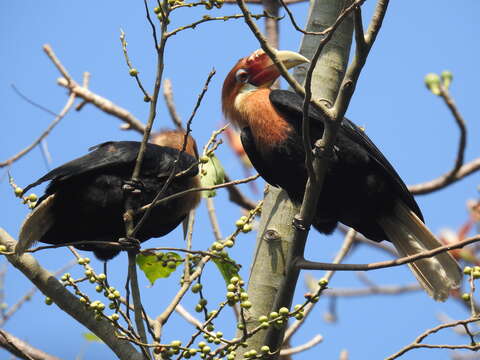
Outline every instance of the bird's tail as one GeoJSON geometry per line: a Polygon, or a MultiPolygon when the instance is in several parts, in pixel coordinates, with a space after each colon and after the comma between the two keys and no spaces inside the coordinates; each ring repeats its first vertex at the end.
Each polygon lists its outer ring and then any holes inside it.
{"type": "MultiPolygon", "coordinates": [[[[398,201],[394,209],[393,215],[381,218],[379,222],[388,238],[393,244],[401,256],[410,256],[425,251],[431,250],[442,245],[418,217],[415,213],[408,208],[402,201],[398,201]]],[[[408,264],[410,268],[420,284],[431,297],[438,301],[445,301],[448,297],[451,290],[459,288],[462,278],[462,274],[456,261],[447,251],[429,258],[422,259],[408,264]]]]}
{"type": "Polygon", "coordinates": [[[42,200],[26,218],[23,223],[20,230],[18,242],[15,248],[15,252],[18,254],[22,254],[29,248],[42,238],[52,226],[54,222],[54,218],[52,214],[51,210],[55,195],[51,195],[42,200]]]}

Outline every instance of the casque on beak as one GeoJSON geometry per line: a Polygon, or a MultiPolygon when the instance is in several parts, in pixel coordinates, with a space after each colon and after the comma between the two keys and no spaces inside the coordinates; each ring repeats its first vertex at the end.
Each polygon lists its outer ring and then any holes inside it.
{"type": "MultiPolygon", "coordinates": [[[[247,64],[250,68],[250,77],[249,82],[258,87],[269,87],[280,75],[278,68],[263,50],[256,50],[247,60],[247,64]]],[[[283,51],[274,50],[279,61],[288,69],[292,68],[303,63],[307,63],[311,62],[307,58],[300,54],[292,51],[282,50],[283,51]]]]}

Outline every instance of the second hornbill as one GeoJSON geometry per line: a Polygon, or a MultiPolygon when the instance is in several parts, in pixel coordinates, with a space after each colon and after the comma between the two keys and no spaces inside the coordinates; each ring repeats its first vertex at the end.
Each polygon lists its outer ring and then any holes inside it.
{"type": "MultiPolygon", "coordinates": [[[[130,141],[108,142],[93,147],[91,153],[71,161],[51,171],[24,189],[23,193],[46,181],[51,181],[43,195],[25,221],[20,231],[16,252],[21,253],[38,241],[50,244],[58,244],[95,241],[106,242],[117,242],[121,238],[125,238],[125,226],[123,218],[125,207],[126,191],[130,191],[131,205],[134,210],[152,202],[155,197],[161,190],[173,170],[174,162],[178,159],[176,170],[177,175],[163,193],[164,197],[192,188],[199,187],[198,168],[197,163],[198,155],[194,139],[189,136],[183,153],[184,132],[179,131],[165,131],[152,135],[151,142],[147,145],[138,181],[134,183],[130,181],[140,147],[140,142],[130,141]]],[[[134,237],[141,242],[168,234],[181,223],[200,200],[200,192],[193,192],[160,204],[153,209],[134,237]]],[[[93,251],[97,258],[107,261],[117,255],[120,250],[116,247],[106,245],[85,243],[74,246],[79,249],[93,251]]],[[[144,213],[139,213],[134,216],[134,225],[139,221],[144,213]]]]}
{"type": "MultiPolygon", "coordinates": [[[[422,214],[415,200],[393,167],[363,131],[347,119],[343,119],[340,128],[312,225],[319,231],[328,234],[334,230],[338,222],[348,225],[368,238],[378,242],[384,240],[391,241],[401,256],[412,255],[441,245],[424,224],[422,214]]],[[[240,128],[242,143],[254,167],[269,184],[283,188],[288,194],[291,200],[297,204],[302,202],[308,175],[305,163],[305,155],[301,131],[303,98],[295,93],[282,90],[270,90],[271,86],[280,74],[276,66],[262,50],[258,50],[249,56],[238,61],[225,79],[222,91],[222,106],[225,117],[240,128]]],[[[430,258],[419,260],[409,265],[421,285],[434,299],[444,301],[452,290],[459,287],[462,275],[457,263],[449,253],[443,253],[430,258]]],[[[309,113],[312,142],[321,137],[324,129],[322,113],[310,106],[309,113]]],[[[309,61],[301,55],[290,51],[276,51],[276,56],[287,69],[309,61]]]]}

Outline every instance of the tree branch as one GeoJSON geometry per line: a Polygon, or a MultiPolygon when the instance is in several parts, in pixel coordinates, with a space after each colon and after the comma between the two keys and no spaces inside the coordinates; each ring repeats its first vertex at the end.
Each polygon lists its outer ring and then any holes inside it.
{"type": "Polygon", "coordinates": [[[56,357],[34,347],[22,340],[2,329],[0,331],[0,346],[15,356],[21,359],[32,360],[60,360],[60,358],[56,357]]]}
{"type": "MultiPolygon", "coordinates": [[[[131,360],[139,360],[143,359],[143,355],[136,351],[135,349],[129,342],[118,339],[115,334],[116,330],[109,322],[103,320],[99,321],[95,319],[93,314],[72,294],[48,271],[41,267],[34,257],[28,254],[19,255],[7,255],[6,257],[9,262],[20,271],[43,293],[52,299],[57,306],[91,331],[101,339],[120,359],[131,360]]],[[[0,244],[5,245],[8,251],[13,251],[15,247],[16,242],[4,229],[0,228],[0,244]]]]}
{"type": "Polygon", "coordinates": [[[480,170],[480,158],[478,158],[460,167],[453,176],[450,172],[435,179],[428,182],[423,183],[415,185],[408,186],[409,191],[413,194],[418,195],[422,195],[427,194],[440,189],[444,188],[453,183],[458,181],[471,174],[479,170],[480,170]]]}
{"type": "Polygon", "coordinates": [[[109,100],[98,95],[92,92],[85,87],[81,86],[77,83],[74,80],[69,74],[58,58],[57,58],[50,45],[46,44],[43,48],[45,52],[57,68],[63,77],[58,79],[57,82],[60,86],[67,88],[70,92],[83,99],[83,100],[96,106],[101,110],[118,118],[127,123],[130,128],[142,133],[144,132],[144,125],[130,113],[128,111],[113,103],[109,100]]]}
{"type": "Polygon", "coordinates": [[[461,248],[467,245],[480,241],[480,235],[477,235],[458,242],[453,244],[449,244],[430,250],[421,252],[414,255],[399,258],[389,261],[385,261],[367,264],[337,264],[314,262],[303,259],[297,259],[295,266],[301,269],[320,270],[351,271],[367,271],[398,266],[416,261],[422,259],[431,257],[441,253],[455,249],[461,248]]]}
{"type": "Polygon", "coordinates": [[[47,128],[34,142],[18,153],[9,159],[3,162],[0,162],[0,168],[3,167],[8,166],[22,157],[32,150],[36,146],[45,138],[46,138],[53,129],[63,118],[68,112],[71,108],[75,100],[76,95],[72,93],[69,97],[66,103],[61,111],[47,128]]]}

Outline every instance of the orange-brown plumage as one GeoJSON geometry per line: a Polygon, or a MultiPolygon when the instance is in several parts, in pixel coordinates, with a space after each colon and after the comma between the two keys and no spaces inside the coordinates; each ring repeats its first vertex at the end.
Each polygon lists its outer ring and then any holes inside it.
{"type": "MultiPolygon", "coordinates": [[[[183,149],[183,145],[185,140],[185,132],[180,130],[164,129],[160,131],[152,134],[151,133],[150,142],[161,146],[165,146],[176,149],[180,151],[183,149]]],[[[198,153],[198,149],[195,141],[189,134],[187,137],[187,142],[185,148],[185,152],[190,155],[198,159],[199,157],[198,153]]]]}
{"type": "MultiPolygon", "coordinates": [[[[161,146],[169,147],[180,151],[183,149],[185,140],[185,131],[181,130],[176,130],[164,129],[151,135],[150,140],[151,143],[161,146]]],[[[191,192],[179,197],[174,206],[176,210],[174,216],[182,215],[186,216],[190,210],[196,207],[199,203],[201,199],[201,192],[191,192]]],[[[185,152],[198,160],[199,159],[198,150],[196,142],[192,136],[188,135],[185,148],[185,152]]],[[[200,188],[201,186],[199,174],[195,176],[186,178],[183,182],[182,186],[186,189],[200,188]]]]}

